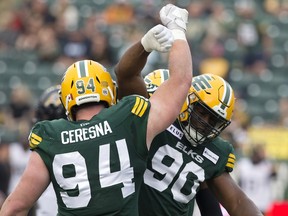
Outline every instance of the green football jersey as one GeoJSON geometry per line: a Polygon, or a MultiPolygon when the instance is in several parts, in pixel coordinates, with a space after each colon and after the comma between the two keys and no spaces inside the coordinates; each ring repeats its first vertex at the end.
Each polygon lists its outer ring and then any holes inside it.
{"type": "Polygon", "coordinates": [[[146,144],[146,139],[147,121],[150,108],[150,102],[146,99],[136,95],[123,98],[118,104],[102,111],[90,120],[73,122],[62,119],[58,120],[38,122],[33,128],[29,137],[30,145],[31,149],[39,153],[49,171],[51,180],[57,197],[58,209],[58,215],[94,215],[108,216],[117,215],[129,215],[133,216],[138,215],[138,201],[140,186],[143,179],[143,174],[145,170],[148,151],[146,144]]]}
{"type": "Polygon", "coordinates": [[[194,147],[188,142],[177,121],[161,133],[155,137],[149,151],[147,167],[144,174],[144,181],[141,187],[139,202],[139,215],[144,216],[186,216],[191,214],[196,194],[199,189],[200,183],[206,180],[220,175],[224,172],[232,172],[235,160],[234,150],[231,144],[218,137],[211,142],[194,147]]]}

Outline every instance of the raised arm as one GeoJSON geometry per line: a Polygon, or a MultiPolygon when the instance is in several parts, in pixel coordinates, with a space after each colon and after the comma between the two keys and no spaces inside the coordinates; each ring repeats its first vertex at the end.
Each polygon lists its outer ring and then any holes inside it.
{"type": "Polygon", "coordinates": [[[172,46],[173,40],[172,32],[168,29],[162,25],[157,25],[151,29],[143,36],[141,40],[134,44],[130,47],[128,49],[121,58],[119,62],[115,68],[115,72],[117,80],[118,90],[118,100],[125,96],[133,94],[138,94],[146,97],[148,96],[145,84],[143,79],[141,75],[141,72],[145,65],[148,57],[150,53],[154,50],[162,52],[168,52],[172,46]]]}
{"type": "Polygon", "coordinates": [[[163,24],[167,26],[167,28],[171,30],[174,37],[174,42],[169,54],[168,64],[170,73],[170,78],[163,83],[150,98],[151,104],[151,108],[148,121],[147,137],[147,144],[149,149],[152,140],[156,135],[164,130],[175,121],[187,96],[188,91],[191,86],[192,74],[192,60],[189,46],[186,39],[186,25],[188,17],[188,13],[187,10],[179,8],[173,5],[169,4],[160,10],[160,17],[163,24]]]}
{"type": "Polygon", "coordinates": [[[117,80],[118,90],[118,100],[128,95],[134,94],[138,94],[147,97],[147,93],[145,84],[141,75],[141,72],[146,63],[148,57],[150,53],[145,51],[141,43],[137,41],[137,43],[131,46],[125,53],[121,58],[118,64],[116,65],[115,72],[117,80]]]}

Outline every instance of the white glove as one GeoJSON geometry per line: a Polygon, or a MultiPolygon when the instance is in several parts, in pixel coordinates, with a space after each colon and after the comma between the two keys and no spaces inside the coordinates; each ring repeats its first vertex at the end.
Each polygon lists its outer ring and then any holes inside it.
{"type": "Polygon", "coordinates": [[[186,30],[186,25],[188,22],[188,11],[185,9],[180,8],[172,4],[168,4],[160,9],[160,18],[163,24],[164,25],[168,28],[172,30],[173,29],[177,29],[181,30],[185,32],[186,30]]]}
{"type": "Polygon", "coordinates": [[[185,33],[187,28],[186,25],[188,22],[188,11],[185,9],[180,8],[172,4],[168,4],[160,9],[160,18],[163,24],[163,25],[167,26],[168,29],[172,30],[172,33],[175,40],[179,39],[184,40],[186,40],[186,36],[185,33]]]}
{"type": "Polygon", "coordinates": [[[171,48],[174,41],[174,39],[171,30],[162,25],[158,24],[152,28],[142,37],[141,42],[146,52],[151,52],[154,50],[161,52],[166,52],[170,51],[171,48]]]}

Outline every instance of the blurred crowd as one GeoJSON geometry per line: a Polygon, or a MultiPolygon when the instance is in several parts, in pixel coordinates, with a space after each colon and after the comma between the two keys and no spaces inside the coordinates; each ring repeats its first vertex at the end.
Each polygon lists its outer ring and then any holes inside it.
{"type": "MultiPolygon", "coordinates": [[[[23,59],[32,53],[37,64],[47,64],[51,66],[51,70],[56,67],[63,73],[65,68],[73,62],[82,59],[92,59],[106,66],[113,76],[113,68],[124,50],[140,37],[146,30],[159,23],[158,10],[169,1],[106,0],[10,0],[0,3],[0,75],[5,72],[5,59],[9,58],[17,64],[16,53],[23,59]]],[[[232,85],[236,85],[240,78],[247,74],[251,77],[262,79],[269,77],[274,68],[288,68],[288,31],[284,31],[281,27],[288,24],[288,0],[183,0],[181,1],[170,1],[179,6],[184,7],[189,11],[189,21],[187,33],[193,56],[194,74],[214,73],[228,80],[232,85]]],[[[1,106],[0,121],[0,134],[1,138],[0,151],[0,200],[8,194],[14,186],[25,167],[29,153],[27,138],[34,118],[34,112],[39,96],[42,92],[35,93],[35,89],[26,84],[25,81],[8,86],[9,91],[6,95],[0,94],[0,98],[6,96],[7,100],[0,99],[1,106]]],[[[237,103],[232,123],[222,135],[234,145],[239,158],[249,157],[249,153],[255,143],[249,135],[249,128],[255,125],[251,115],[245,110],[245,101],[250,91],[257,91],[251,87],[247,91],[246,87],[235,88],[237,103]]],[[[266,166],[269,179],[271,174],[272,185],[268,187],[273,193],[266,193],[274,200],[281,200],[288,199],[287,179],[288,173],[287,163],[288,158],[275,158],[267,151],[265,159],[273,161],[273,166],[266,166]]],[[[280,92],[287,92],[278,95],[276,117],[273,121],[274,126],[288,129],[288,80],[280,92]]],[[[143,75],[157,68],[164,67],[167,59],[167,54],[152,53],[144,70],[143,75]]],[[[288,151],[288,135],[285,140],[277,140],[287,144],[286,150],[288,151]]],[[[274,104],[270,103],[267,108],[272,109],[274,104]]],[[[260,169],[255,168],[255,173],[260,169]]]]}

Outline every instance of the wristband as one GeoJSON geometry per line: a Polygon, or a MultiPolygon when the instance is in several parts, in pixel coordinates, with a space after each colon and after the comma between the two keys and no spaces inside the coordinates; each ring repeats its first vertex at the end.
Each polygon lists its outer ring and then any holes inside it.
{"type": "Polygon", "coordinates": [[[174,40],[177,40],[178,39],[187,41],[186,37],[185,32],[181,31],[183,30],[176,29],[172,29],[172,34],[174,38],[174,40]]]}

